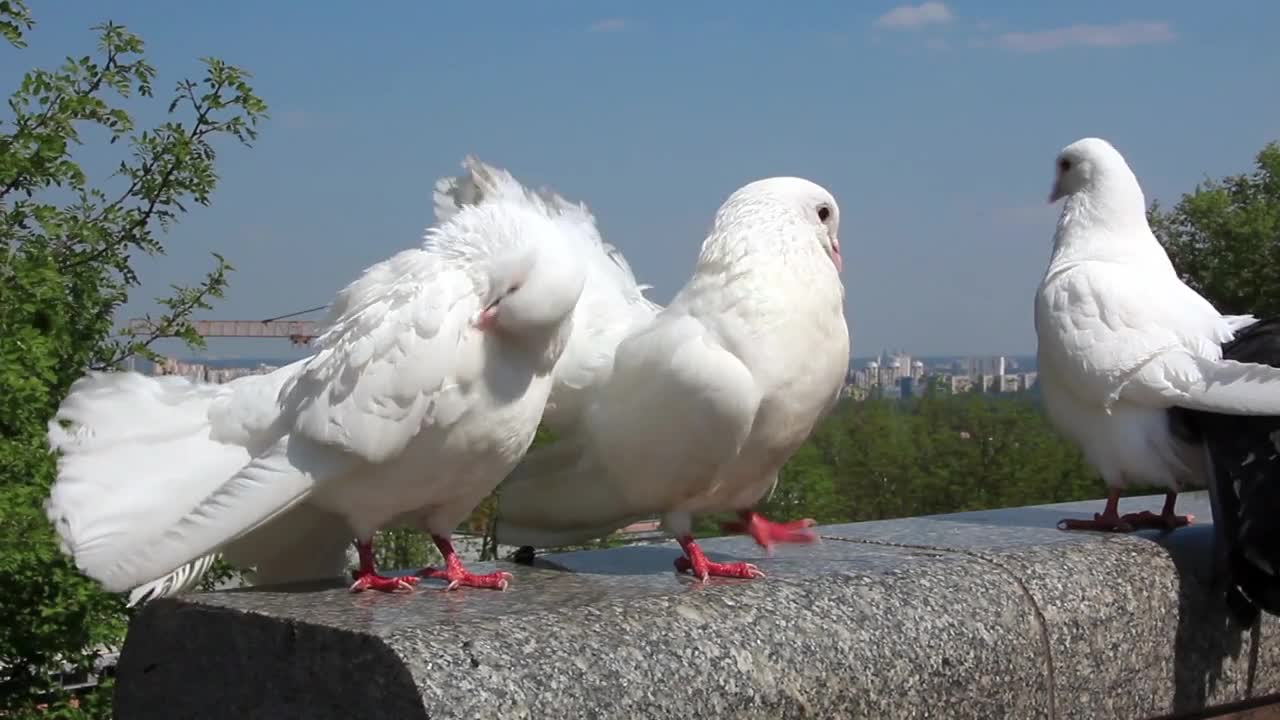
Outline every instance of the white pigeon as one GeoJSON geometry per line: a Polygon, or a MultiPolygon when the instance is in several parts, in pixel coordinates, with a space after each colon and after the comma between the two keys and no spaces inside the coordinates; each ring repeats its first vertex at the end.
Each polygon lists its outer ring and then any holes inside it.
{"type": "Polygon", "coordinates": [[[457,585],[505,588],[509,573],[474,575],[464,569],[449,541],[454,528],[508,473],[532,442],[551,386],[551,373],[565,346],[586,272],[573,237],[582,226],[534,197],[507,197],[461,209],[428,233],[424,244],[373,266],[338,295],[313,356],[264,376],[215,387],[170,377],[151,378],[132,373],[92,373],[75,384],[50,425],[50,443],[61,452],[58,477],[45,509],[77,567],[109,590],[149,595],[180,591],[222,550],[234,562],[280,567],[270,544],[288,539],[293,561],[309,532],[319,539],[315,561],[293,575],[331,574],[341,557],[334,550],[355,536],[361,563],[352,589],[405,589],[417,579],[378,576],[373,561],[371,535],[397,518],[407,520],[432,535],[446,566],[418,573],[457,585]]]}
{"type": "Polygon", "coordinates": [[[1035,297],[1035,323],[1038,339],[1039,382],[1048,417],[1060,431],[1079,446],[1110,489],[1105,511],[1091,520],[1063,520],[1061,528],[1125,531],[1144,526],[1170,528],[1187,524],[1192,518],[1175,515],[1176,494],[1183,488],[1207,483],[1203,447],[1174,434],[1167,411],[1172,407],[1235,415],[1280,415],[1280,371],[1267,366],[1222,359],[1222,347],[1239,330],[1255,322],[1252,316],[1225,316],[1181,280],[1147,223],[1145,199],[1135,176],[1120,153],[1103,139],[1085,138],[1065,147],[1057,157],[1055,182],[1049,202],[1067,198],[1056,231],[1050,263],[1035,297]],[[1120,491],[1131,486],[1154,486],[1168,489],[1163,513],[1118,514],[1120,491]]]}
{"type": "Polygon", "coordinates": [[[572,544],[604,535],[635,519],[659,514],[686,553],[675,565],[705,581],[709,576],[754,577],[763,575],[753,564],[709,562],[690,535],[692,514],[736,510],[742,521],[729,527],[750,533],[760,544],[815,541],[809,521],[773,524],[750,509],[775,485],[780,468],[836,402],[849,363],[849,335],[843,312],[838,204],[827,190],[802,178],[772,178],[750,183],[732,194],[718,212],[691,279],[654,321],[636,329],[617,348],[611,375],[591,393],[581,425],[555,443],[531,452],[503,486],[499,496],[498,542],[543,547],[572,544]]]}

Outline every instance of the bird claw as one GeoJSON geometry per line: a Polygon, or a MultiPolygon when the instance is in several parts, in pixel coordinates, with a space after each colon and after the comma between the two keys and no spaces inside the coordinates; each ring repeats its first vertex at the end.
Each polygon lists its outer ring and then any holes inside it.
{"type": "Polygon", "coordinates": [[[364,574],[357,572],[352,572],[354,580],[349,589],[353,594],[367,590],[373,590],[381,592],[411,592],[418,581],[418,577],[387,577],[369,573],[364,574]]]}
{"type": "Polygon", "coordinates": [[[1109,516],[1096,512],[1092,520],[1086,520],[1070,518],[1060,520],[1057,524],[1057,528],[1064,531],[1079,530],[1126,533],[1131,532],[1135,529],[1126,519],[1128,517],[1109,516]]]}
{"type": "Polygon", "coordinates": [[[447,584],[443,591],[447,592],[452,591],[464,586],[469,587],[495,589],[502,591],[506,590],[509,582],[514,576],[508,571],[498,571],[487,574],[473,574],[459,567],[442,570],[430,567],[421,570],[416,574],[420,577],[445,580],[447,584]]]}
{"type": "Polygon", "coordinates": [[[1144,511],[1136,513],[1131,513],[1121,516],[1121,520],[1134,528],[1163,530],[1167,531],[1190,525],[1194,518],[1194,515],[1159,514],[1148,511],[1144,511]]]}
{"type": "Polygon", "coordinates": [[[723,563],[708,561],[703,558],[701,562],[695,564],[688,558],[683,556],[676,559],[674,563],[677,572],[690,572],[700,583],[706,583],[711,576],[744,579],[766,578],[766,574],[753,564],[743,562],[723,563]]]}
{"type": "Polygon", "coordinates": [[[788,522],[771,522],[756,512],[748,511],[743,514],[743,520],[722,524],[722,531],[734,533],[742,533],[750,535],[760,547],[764,548],[768,556],[772,556],[774,545],[778,543],[800,543],[805,544],[818,543],[820,539],[817,534],[809,529],[816,525],[816,521],[807,518],[788,522]]]}

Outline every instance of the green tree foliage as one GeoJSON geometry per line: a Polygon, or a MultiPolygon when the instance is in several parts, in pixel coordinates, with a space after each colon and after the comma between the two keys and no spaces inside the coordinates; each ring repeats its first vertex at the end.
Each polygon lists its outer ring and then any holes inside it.
{"type": "MultiPolygon", "coordinates": [[[[216,184],[214,140],[226,136],[248,145],[267,108],[252,92],[246,72],[215,59],[204,59],[204,78],[180,81],[167,101],[167,119],[155,127],[139,130],[122,104],[129,100],[151,100],[156,72],[144,59],[141,39],[109,22],[95,28],[99,38],[96,54],[68,58],[58,69],[27,72],[0,119],[0,539],[0,716],[21,717],[43,702],[58,717],[106,715],[108,695],[81,698],[77,710],[58,692],[57,675],[64,662],[83,671],[92,661],[92,649],[119,644],[126,621],[119,598],[105,594],[76,572],[59,551],[41,506],[54,477],[54,462],[45,442],[46,425],[71,384],[89,368],[112,368],[134,354],[152,355],[151,345],[160,338],[179,338],[198,346],[190,315],[221,295],[230,268],[220,256],[201,283],[174,287],[143,332],[116,336],[113,316],[139,282],[131,263],[140,254],[163,253],[160,235],[193,204],[207,205],[216,184]],[[94,184],[74,156],[86,143],[119,146],[121,158],[112,176],[94,184]]],[[[35,23],[22,0],[0,0],[0,31],[14,55],[35,23]]]]}
{"type": "Polygon", "coordinates": [[[1211,301],[1223,313],[1267,316],[1280,314],[1280,144],[1270,143],[1256,155],[1254,172],[1203,182],[1168,211],[1153,202],[1148,214],[1152,230],[1162,243],[1185,282],[1211,301]]]}

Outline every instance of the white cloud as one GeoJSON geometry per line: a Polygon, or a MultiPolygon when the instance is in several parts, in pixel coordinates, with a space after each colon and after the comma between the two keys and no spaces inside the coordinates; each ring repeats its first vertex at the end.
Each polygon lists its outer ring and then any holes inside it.
{"type": "Polygon", "coordinates": [[[1040,52],[1056,50],[1072,46],[1084,46],[1108,48],[1119,48],[1170,42],[1176,39],[1177,35],[1169,23],[1161,21],[1146,22],[1132,22],[1107,25],[1076,25],[1043,31],[1027,32],[1006,32],[995,37],[995,44],[1010,50],[1022,52],[1040,52]]]}
{"type": "Polygon", "coordinates": [[[618,32],[626,29],[628,24],[626,20],[622,18],[607,18],[593,23],[589,28],[589,32],[618,32]]]}
{"type": "Polygon", "coordinates": [[[883,28],[913,30],[929,25],[950,23],[955,17],[944,3],[931,0],[918,6],[906,5],[895,7],[875,20],[874,26],[883,28]]]}

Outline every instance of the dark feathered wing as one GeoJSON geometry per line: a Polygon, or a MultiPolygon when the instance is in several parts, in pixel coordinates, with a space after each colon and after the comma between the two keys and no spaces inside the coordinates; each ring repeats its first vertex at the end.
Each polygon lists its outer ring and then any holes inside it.
{"type": "MultiPolygon", "coordinates": [[[[1240,621],[1250,625],[1260,609],[1280,616],[1280,444],[1280,416],[1252,416],[1220,414],[1176,408],[1170,412],[1174,431],[1189,440],[1204,441],[1212,467],[1210,484],[1219,554],[1229,587],[1229,602],[1240,621]]],[[[1240,331],[1223,349],[1223,359],[1280,367],[1280,316],[1255,323],[1240,331]]]]}

